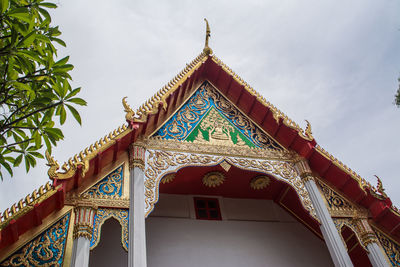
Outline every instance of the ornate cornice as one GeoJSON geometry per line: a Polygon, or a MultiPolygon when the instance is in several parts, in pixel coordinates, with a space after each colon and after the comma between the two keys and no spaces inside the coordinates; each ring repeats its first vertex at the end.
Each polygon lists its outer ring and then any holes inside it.
{"type": "Polygon", "coordinates": [[[275,120],[279,124],[280,119],[282,119],[282,122],[287,126],[297,131],[300,136],[309,141],[311,141],[315,138],[312,135],[311,127],[310,123],[306,120],[307,125],[305,131],[297,124],[281,111],[268,101],[247,83],[230,68],[214,55],[213,54],[212,60],[220,66],[221,66],[223,70],[233,77],[233,79],[244,87],[246,91],[247,91],[257,99],[261,103],[272,111],[275,120]]]}
{"type": "Polygon", "coordinates": [[[51,179],[57,179],[61,180],[71,178],[75,174],[79,166],[81,169],[81,176],[84,177],[86,173],[89,169],[89,161],[95,157],[99,153],[105,150],[114,144],[116,140],[126,135],[131,131],[126,124],[125,124],[115,130],[80,152],[63,164],[61,168],[64,172],[57,172],[60,166],[57,160],[56,160],[46,151],[47,166],[49,166],[48,174],[51,179]]]}
{"type": "Polygon", "coordinates": [[[154,95],[142,105],[134,112],[127,103],[124,97],[123,102],[124,109],[126,113],[126,120],[133,122],[146,122],[148,115],[155,114],[159,111],[159,107],[161,104],[165,111],[167,107],[166,99],[182,84],[192,75],[194,71],[200,67],[207,59],[208,55],[203,52],[193,60],[193,61],[186,65],[186,67],[167,84],[163,87],[154,95]]]}
{"type": "Polygon", "coordinates": [[[65,203],[66,205],[79,206],[89,206],[95,208],[99,207],[118,208],[129,208],[129,199],[125,198],[121,198],[114,196],[104,196],[101,198],[89,198],[85,199],[80,197],[74,196],[67,196],[65,203]]]}
{"type": "Polygon", "coordinates": [[[294,155],[293,153],[286,150],[280,151],[274,149],[264,148],[253,148],[242,146],[226,146],[203,143],[194,143],[186,141],[173,140],[169,140],[163,139],[159,137],[152,137],[145,140],[147,149],[161,149],[180,152],[190,152],[214,155],[233,156],[237,156],[249,158],[278,160],[293,161],[294,155]]]}
{"type": "Polygon", "coordinates": [[[33,209],[35,205],[42,202],[51,196],[56,193],[59,187],[53,187],[49,182],[45,185],[40,186],[38,190],[35,189],[31,194],[22,199],[17,203],[12,205],[10,209],[6,209],[0,217],[0,231],[8,225],[11,220],[15,220],[20,217],[24,215],[33,209]]]}
{"type": "Polygon", "coordinates": [[[329,186],[318,179],[317,180],[317,184],[322,194],[325,199],[328,209],[332,217],[339,217],[360,218],[367,218],[369,214],[367,209],[358,207],[344,197],[329,186]]]}

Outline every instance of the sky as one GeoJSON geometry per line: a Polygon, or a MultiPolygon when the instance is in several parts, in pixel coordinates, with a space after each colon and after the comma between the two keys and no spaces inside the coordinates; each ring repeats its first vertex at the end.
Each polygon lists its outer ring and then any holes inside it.
{"type": "MultiPolygon", "coordinates": [[[[205,30],[204,17],[208,19],[211,29],[210,46],[218,57],[264,97],[304,128],[306,119],[310,121],[314,137],[320,146],[376,186],[376,174],[382,179],[384,187],[396,206],[400,208],[400,175],[398,170],[400,161],[400,109],[393,104],[400,74],[400,2],[395,0],[376,1],[372,0],[326,1],[314,0],[292,1],[186,1],[78,0],[58,0],[58,8],[51,12],[53,25],[59,25],[62,32],[61,38],[67,43],[67,47],[58,49],[60,58],[69,54],[70,61],[76,68],[72,71],[73,87],[83,87],[80,96],[88,101],[88,106],[79,108],[83,123],[80,127],[69,114],[70,120],[62,127],[65,137],[52,152],[60,164],[126,122],[121,100],[124,96],[128,96],[128,103],[135,109],[171,79],[201,52],[204,46],[205,30]]],[[[26,174],[24,166],[15,170],[13,178],[6,176],[0,184],[0,212],[48,181],[46,161],[40,160],[36,168],[26,174]]]]}

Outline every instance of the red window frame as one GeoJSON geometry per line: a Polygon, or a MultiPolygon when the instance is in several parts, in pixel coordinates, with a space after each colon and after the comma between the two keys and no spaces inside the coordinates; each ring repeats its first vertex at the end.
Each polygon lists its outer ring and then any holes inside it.
{"type": "Polygon", "coordinates": [[[222,220],[219,203],[218,198],[210,198],[198,197],[194,197],[194,203],[196,215],[196,218],[200,220],[222,220]],[[203,204],[205,205],[201,205],[201,202],[205,203],[203,204]]]}

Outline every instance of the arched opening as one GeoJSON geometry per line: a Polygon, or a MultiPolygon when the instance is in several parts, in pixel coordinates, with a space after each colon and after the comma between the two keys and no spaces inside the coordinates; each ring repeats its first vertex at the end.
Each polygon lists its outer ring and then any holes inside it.
{"type": "MultiPolygon", "coordinates": [[[[146,220],[146,229],[148,266],[154,267],[163,266],[280,266],[333,266],[329,253],[323,240],[319,228],[319,224],[302,205],[295,190],[288,184],[264,173],[238,168],[232,165],[228,168],[220,165],[201,167],[185,167],[161,181],[159,188],[159,198],[154,210],[146,220]],[[207,185],[204,180],[207,175],[218,172],[224,176],[221,184],[217,182],[213,185],[207,185]],[[255,188],[251,186],[254,179],[261,176],[267,177],[268,181],[265,187],[255,188]],[[217,210],[217,205],[221,213],[220,218],[211,214],[217,210]],[[206,216],[199,216],[199,211],[203,212],[206,216]],[[213,204],[215,199],[219,205],[213,204]],[[196,203],[199,199],[204,202],[196,203]]],[[[212,179],[219,180],[218,176],[212,179]]]]}
{"type": "Polygon", "coordinates": [[[372,266],[368,257],[367,253],[360,243],[355,233],[352,229],[345,225],[341,228],[341,234],[346,244],[348,252],[354,266],[357,267],[367,267],[372,266]]]}
{"type": "Polygon", "coordinates": [[[128,254],[122,246],[121,241],[121,226],[119,222],[114,218],[110,218],[104,222],[104,223],[101,227],[101,236],[99,244],[92,250],[90,251],[90,255],[89,266],[93,267],[122,266],[127,266],[128,262],[128,254]]]}

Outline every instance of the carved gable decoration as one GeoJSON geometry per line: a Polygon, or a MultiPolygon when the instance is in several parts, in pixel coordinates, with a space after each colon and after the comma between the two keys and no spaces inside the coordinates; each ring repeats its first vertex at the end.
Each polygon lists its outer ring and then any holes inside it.
{"type": "Polygon", "coordinates": [[[379,230],[375,229],[375,232],[389,260],[393,267],[394,266],[400,266],[400,245],[389,238],[379,230]]]}
{"type": "Polygon", "coordinates": [[[105,221],[111,218],[115,219],[120,223],[121,227],[121,243],[123,248],[128,252],[129,223],[129,210],[125,209],[115,209],[102,208],[98,209],[94,219],[94,222],[92,238],[90,242],[90,249],[92,250],[99,244],[101,235],[101,228],[105,221]]]}
{"type": "Polygon", "coordinates": [[[121,165],[113,171],[100,181],[94,185],[89,189],[83,193],[83,197],[95,198],[122,197],[122,192],[124,171],[124,167],[125,166],[121,165]]]}
{"type": "Polygon", "coordinates": [[[7,259],[0,263],[0,266],[61,266],[64,258],[68,232],[70,217],[70,212],[45,231],[21,248],[7,259]]]}
{"type": "Polygon", "coordinates": [[[283,151],[282,147],[268,135],[257,127],[250,119],[243,114],[230,102],[226,99],[211,85],[205,81],[199,88],[177,112],[154,134],[154,137],[159,137],[165,139],[184,141],[196,143],[230,146],[234,146],[256,148],[266,148],[283,151]]]}

